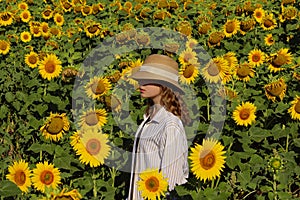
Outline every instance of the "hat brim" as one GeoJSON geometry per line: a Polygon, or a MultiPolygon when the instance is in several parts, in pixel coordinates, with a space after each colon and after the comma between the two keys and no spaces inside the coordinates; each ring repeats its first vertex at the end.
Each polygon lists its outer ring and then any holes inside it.
{"type": "Polygon", "coordinates": [[[138,80],[136,81],[142,80],[150,84],[153,83],[153,84],[157,84],[162,85],[168,87],[174,91],[176,91],[182,94],[184,94],[184,92],[183,90],[177,82],[171,79],[165,78],[167,77],[156,75],[158,74],[153,74],[149,72],[143,71],[137,71],[130,76],[128,77],[136,80],[138,80]]]}

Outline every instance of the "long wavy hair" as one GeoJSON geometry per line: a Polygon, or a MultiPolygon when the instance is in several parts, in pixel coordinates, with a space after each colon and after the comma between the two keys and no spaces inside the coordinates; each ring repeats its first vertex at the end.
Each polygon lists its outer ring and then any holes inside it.
{"type": "MultiPolygon", "coordinates": [[[[159,85],[161,89],[161,95],[162,95],[160,104],[166,108],[166,110],[172,113],[180,118],[184,125],[189,125],[191,122],[187,107],[180,95],[179,92],[174,91],[168,87],[160,85],[159,85]]],[[[151,98],[150,100],[149,98],[148,103],[146,109],[146,114],[149,115],[150,109],[150,107],[154,104],[151,98]]]]}

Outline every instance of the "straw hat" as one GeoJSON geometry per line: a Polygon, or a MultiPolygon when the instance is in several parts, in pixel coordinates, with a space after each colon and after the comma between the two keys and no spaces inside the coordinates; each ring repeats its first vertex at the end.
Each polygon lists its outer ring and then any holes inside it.
{"type": "Polygon", "coordinates": [[[138,81],[142,81],[146,83],[151,83],[158,84],[169,87],[170,88],[174,91],[177,91],[181,93],[185,93],[184,92],[178,83],[178,63],[174,60],[168,56],[164,55],[156,54],[152,54],[146,58],[142,66],[138,68],[136,72],[133,72],[130,78],[134,79],[138,81]]]}

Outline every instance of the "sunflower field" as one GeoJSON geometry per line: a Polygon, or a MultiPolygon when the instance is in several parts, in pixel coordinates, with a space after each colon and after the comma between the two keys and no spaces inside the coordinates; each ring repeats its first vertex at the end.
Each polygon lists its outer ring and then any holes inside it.
{"type": "MultiPolygon", "coordinates": [[[[128,195],[131,158],[135,130],[143,119],[145,100],[140,98],[136,82],[128,76],[140,66],[148,55],[156,53],[168,55],[179,63],[179,82],[187,92],[185,97],[192,123],[185,128],[189,146],[189,182],[174,188],[180,199],[268,199],[283,200],[300,198],[300,42],[300,0],[133,0],[129,1],[115,0],[0,0],[0,79],[1,95],[0,116],[1,120],[0,155],[0,199],[40,200],[79,199],[126,199],[128,195]]],[[[166,199],[167,182],[162,173],[144,173],[138,187],[146,199],[166,199]]]]}

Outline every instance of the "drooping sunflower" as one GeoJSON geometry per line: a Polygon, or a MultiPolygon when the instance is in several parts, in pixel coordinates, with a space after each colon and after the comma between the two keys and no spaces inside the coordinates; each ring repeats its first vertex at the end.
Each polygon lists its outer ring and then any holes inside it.
{"type": "Polygon", "coordinates": [[[9,51],[10,49],[10,42],[9,42],[5,40],[0,40],[0,54],[6,55],[9,51]]]}
{"type": "Polygon", "coordinates": [[[145,171],[141,172],[140,177],[139,175],[140,179],[137,183],[138,185],[138,190],[141,191],[141,196],[145,199],[153,200],[160,199],[161,199],[161,196],[165,196],[165,194],[167,190],[168,184],[168,180],[163,175],[161,170],[159,173],[158,169],[146,169],[145,171]]]}
{"type": "Polygon", "coordinates": [[[289,64],[293,63],[292,62],[293,57],[292,57],[291,53],[288,53],[289,49],[287,48],[281,48],[277,53],[273,54],[270,55],[271,59],[270,62],[269,67],[268,67],[271,72],[276,72],[281,71],[285,69],[283,66],[289,64]]]}
{"type": "Polygon", "coordinates": [[[266,97],[267,95],[267,98],[272,100],[273,102],[277,100],[275,99],[278,98],[281,100],[284,98],[286,91],[287,86],[283,78],[280,78],[279,80],[268,84],[264,86],[266,97]]]}
{"type": "Polygon", "coordinates": [[[21,161],[15,161],[11,167],[10,165],[8,169],[9,173],[9,174],[6,175],[6,178],[14,183],[19,187],[21,191],[27,193],[28,191],[28,189],[31,185],[30,174],[30,170],[28,166],[28,163],[23,160],[19,160],[21,161]]]}
{"type": "Polygon", "coordinates": [[[22,42],[30,42],[31,40],[31,36],[30,32],[26,31],[25,31],[21,33],[20,36],[22,42]]]}
{"type": "Polygon", "coordinates": [[[262,23],[262,21],[265,15],[265,11],[261,8],[256,8],[254,11],[253,16],[257,22],[262,23]]]}
{"type": "Polygon", "coordinates": [[[275,42],[274,38],[273,38],[272,34],[267,34],[265,38],[264,39],[266,45],[269,46],[273,45],[275,42]]]}
{"type": "Polygon", "coordinates": [[[255,69],[254,71],[253,66],[246,62],[244,62],[237,66],[235,72],[235,76],[237,80],[241,80],[245,82],[249,82],[251,77],[254,77],[255,73],[255,69]]]}
{"type": "Polygon", "coordinates": [[[93,4],[92,7],[92,13],[95,15],[99,12],[103,10],[104,10],[104,5],[100,3],[96,3],[98,4],[93,4]]]}
{"type": "Polygon", "coordinates": [[[42,78],[50,80],[54,78],[59,76],[62,70],[61,62],[57,57],[55,54],[47,54],[47,55],[39,64],[39,73],[41,74],[42,78]]]}
{"type": "Polygon", "coordinates": [[[48,164],[48,161],[43,162],[45,163],[38,162],[40,163],[36,164],[36,168],[34,169],[33,170],[33,175],[31,178],[34,188],[42,192],[45,192],[45,188],[48,187],[52,187],[52,189],[57,189],[58,186],[61,182],[60,172],[58,168],[55,168],[53,164],[48,164]]]}
{"type": "Polygon", "coordinates": [[[62,31],[60,26],[51,26],[49,30],[51,36],[56,36],[54,37],[60,38],[62,34],[62,31]]]}
{"type": "Polygon", "coordinates": [[[20,17],[22,21],[27,23],[28,22],[29,22],[31,18],[31,14],[29,10],[25,10],[20,13],[20,17]]]}
{"type": "Polygon", "coordinates": [[[277,25],[277,23],[274,17],[273,13],[268,13],[270,14],[265,14],[265,15],[262,19],[261,25],[264,30],[270,30],[274,29],[277,25]]]}
{"type": "Polygon", "coordinates": [[[230,37],[236,34],[237,34],[238,30],[239,32],[240,26],[240,22],[236,19],[229,20],[229,18],[226,23],[225,23],[223,27],[223,31],[226,37],[230,37]]]}
{"type": "Polygon", "coordinates": [[[69,130],[70,126],[70,125],[69,121],[66,115],[66,113],[60,114],[54,113],[50,113],[50,116],[46,119],[45,123],[40,129],[40,130],[45,138],[48,139],[56,141],[59,141],[63,136],[64,132],[69,130]]]}
{"type": "Polygon", "coordinates": [[[33,68],[37,67],[39,61],[39,57],[38,54],[32,51],[30,53],[25,55],[25,62],[29,67],[33,68]]]}
{"type": "Polygon", "coordinates": [[[244,126],[248,127],[246,126],[253,124],[251,123],[255,122],[256,115],[255,114],[256,110],[256,106],[252,103],[248,102],[242,102],[242,104],[237,106],[235,110],[234,109],[233,114],[232,116],[237,125],[244,126]]]}
{"type": "Polygon", "coordinates": [[[181,65],[194,64],[194,65],[197,64],[197,56],[196,52],[195,52],[191,49],[188,48],[186,49],[179,54],[179,58],[178,59],[181,65]]]}
{"type": "Polygon", "coordinates": [[[282,14],[279,15],[280,22],[282,22],[282,23],[287,20],[292,20],[296,18],[298,14],[298,12],[297,8],[293,7],[294,6],[289,6],[286,8],[282,6],[282,14]]]}
{"type": "Polygon", "coordinates": [[[238,93],[233,89],[226,87],[222,88],[220,88],[218,92],[218,95],[222,97],[224,99],[232,100],[235,99],[238,95],[238,93]]]}
{"type": "Polygon", "coordinates": [[[240,26],[240,32],[242,35],[246,35],[245,34],[253,29],[256,23],[256,22],[253,18],[249,18],[244,21],[241,21],[240,26]]]}
{"type": "Polygon", "coordinates": [[[179,73],[179,78],[181,82],[190,85],[188,84],[194,83],[195,79],[199,74],[198,66],[197,65],[187,64],[188,65],[184,65],[180,68],[179,73]]]}
{"type": "Polygon", "coordinates": [[[265,60],[265,55],[262,51],[258,49],[253,49],[255,50],[251,50],[248,55],[248,60],[251,65],[256,66],[260,66],[265,60]]]}
{"type": "Polygon", "coordinates": [[[103,164],[105,159],[109,156],[111,147],[107,144],[108,142],[108,137],[106,134],[102,134],[99,130],[88,129],[83,131],[80,138],[81,138],[80,143],[76,145],[77,150],[76,154],[81,156],[80,157],[79,159],[81,163],[88,165],[90,165],[90,167],[95,167],[99,166],[103,164]]]}
{"type": "Polygon", "coordinates": [[[196,144],[194,148],[191,148],[191,153],[189,157],[191,161],[191,170],[196,177],[196,178],[204,181],[208,180],[212,180],[218,177],[220,177],[221,173],[223,170],[225,162],[225,158],[227,158],[223,155],[227,152],[223,151],[224,147],[221,143],[214,139],[208,138],[209,139],[204,139],[202,145],[196,144]]]}
{"type": "Polygon", "coordinates": [[[199,23],[198,29],[198,33],[202,35],[206,34],[210,31],[208,30],[211,30],[212,26],[211,22],[204,22],[200,24],[199,23]]]}
{"type": "Polygon", "coordinates": [[[53,19],[56,25],[58,26],[62,26],[64,23],[64,16],[60,13],[55,13],[53,17],[53,19]]]}
{"type": "Polygon", "coordinates": [[[222,56],[222,57],[228,61],[228,65],[231,70],[234,70],[235,68],[238,64],[238,60],[235,53],[230,51],[231,52],[228,52],[222,56]]]}
{"type": "Polygon", "coordinates": [[[82,195],[75,189],[72,190],[67,192],[67,190],[65,187],[61,192],[57,194],[51,193],[51,200],[80,200],[82,197],[82,195]]]}
{"type": "Polygon", "coordinates": [[[219,31],[213,31],[215,32],[210,33],[208,40],[208,45],[209,47],[220,46],[221,41],[224,39],[225,35],[223,32],[219,31]]]}
{"type": "Polygon", "coordinates": [[[40,37],[41,35],[40,26],[40,22],[36,22],[30,21],[29,25],[31,34],[35,37],[40,37]]]}
{"type": "Polygon", "coordinates": [[[206,64],[206,65],[202,70],[203,75],[205,79],[211,83],[217,83],[221,81],[223,81],[224,77],[229,73],[228,61],[226,60],[222,57],[215,57],[206,64]]]}
{"type": "Polygon", "coordinates": [[[18,4],[18,8],[21,10],[27,10],[28,8],[28,4],[25,2],[21,2],[18,4]]]}
{"type": "Polygon", "coordinates": [[[181,33],[187,36],[191,36],[192,32],[192,27],[190,22],[188,21],[182,21],[178,23],[176,27],[177,30],[181,33]]]}
{"type": "Polygon", "coordinates": [[[80,125],[82,129],[99,129],[107,123],[107,113],[105,109],[91,109],[85,112],[84,112],[80,118],[80,125]]]}
{"type": "Polygon", "coordinates": [[[300,120],[300,98],[297,94],[296,96],[292,102],[291,101],[291,106],[288,110],[288,112],[291,116],[291,118],[296,120],[300,120]]]}
{"type": "Polygon", "coordinates": [[[0,15],[0,25],[5,26],[11,25],[13,22],[13,13],[5,11],[6,12],[1,12],[0,15]]]}
{"type": "Polygon", "coordinates": [[[111,88],[112,87],[111,84],[107,78],[95,77],[93,79],[92,77],[85,87],[86,94],[90,97],[94,99],[98,99],[102,96],[106,94],[111,88]]]}

